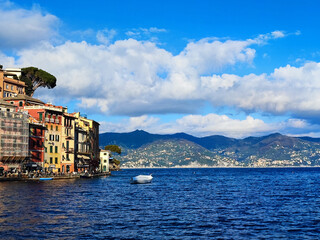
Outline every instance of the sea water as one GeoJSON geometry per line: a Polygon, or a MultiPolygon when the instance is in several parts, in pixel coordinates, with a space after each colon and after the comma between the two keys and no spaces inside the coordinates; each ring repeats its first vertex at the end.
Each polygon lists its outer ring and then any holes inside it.
{"type": "Polygon", "coordinates": [[[115,172],[109,177],[90,179],[64,180],[37,182],[0,182],[0,239],[6,239],[320,239],[320,168],[273,168],[259,169],[249,168],[241,169],[229,168],[211,169],[138,169],[115,172]],[[154,178],[152,184],[130,184],[130,178],[137,175],[152,173],[154,178]]]}

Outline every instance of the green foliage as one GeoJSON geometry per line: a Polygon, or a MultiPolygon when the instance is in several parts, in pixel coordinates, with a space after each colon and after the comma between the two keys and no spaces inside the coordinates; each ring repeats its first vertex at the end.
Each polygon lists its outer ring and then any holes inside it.
{"type": "Polygon", "coordinates": [[[115,145],[107,145],[106,147],[105,145],[105,150],[111,150],[109,151],[114,152],[120,154],[121,154],[121,148],[119,146],[115,145]]]}
{"type": "Polygon", "coordinates": [[[113,161],[113,163],[117,164],[115,165],[120,165],[120,161],[114,158],[113,161]]]}
{"type": "Polygon", "coordinates": [[[24,81],[26,84],[26,94],[32,97],[35,91],[38,87],[46,87],[50,89],[55,87],[56,85],[56,78],[52,75],[44,70],[33,67],[29,67],[25,68],[22,68],[21,77],[21,81],[24,81]]]}

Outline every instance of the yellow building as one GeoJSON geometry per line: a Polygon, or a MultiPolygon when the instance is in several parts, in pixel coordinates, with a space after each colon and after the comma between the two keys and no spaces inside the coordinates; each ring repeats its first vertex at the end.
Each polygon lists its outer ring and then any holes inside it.
{"type": "Polygon", "coordinates": [[[44,169],[48,171],[57,172],[61,172],[61,162],[62,156],[61,158],[62,144],[62,131],[63,113],[65,110],[65,108],[59,106],[59,107],[48,104],[44,106],[38,107],[41,108],[45,111],[42,117],[44,121],[46,126],[44,146],[45,147],[44,160],[44,169]]]}
{"type": "Polygon", "coordinates": [[[78,112],[79,113],[73,113],[75,120],[76,127],[75,136],[76,143],[75,156],[76,167],[79,172],[88,171],[92,171],[99,170],[100,157],[99,140],[99,123],[93,120],[87,119],[86,116],[82,115],[78,112]]]}
{"type": "Polygon", "coordinates": [[[61,171],[64,173],[69,173],[77,171],[75,168],[75,117],[71,114],[65,113],[63,114],[62,133],[62,147],[61,156],[62,154],[61,163],[61,171]]]}

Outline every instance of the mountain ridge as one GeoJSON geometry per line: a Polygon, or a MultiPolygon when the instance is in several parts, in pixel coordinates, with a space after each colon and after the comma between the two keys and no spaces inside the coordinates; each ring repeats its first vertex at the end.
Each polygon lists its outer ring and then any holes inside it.
{"type": "Polygon", "coordinates": [[[200,166],[241,166],[245,167],[300,166],[316,166],[320,165],[320,139],[307,137],[291,137],[277,133],[273,133],[265,136],[257,137],[249,137],[242,139],[229,138],[221,135],[215,135],[203,137],[196,137],[185,133],[165,134],[153,134],[140,130],[127,133],[104,133],[100,134],[100,146],[114,144],[119,145],[123,150],[122,156],[117,156],[124,166],[133,167],[172,167],[191,166],[195,165],[200,166]]]}

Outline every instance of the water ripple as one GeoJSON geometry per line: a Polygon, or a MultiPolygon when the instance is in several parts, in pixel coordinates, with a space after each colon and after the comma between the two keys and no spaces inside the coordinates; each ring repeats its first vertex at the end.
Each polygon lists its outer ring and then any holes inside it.
{"type": "Polygon", "coordinates": [[[86,179],[32,183],[17,182],[11,183],[0,183],[0,236],[4,239],[320,239],[320,199],[318,195],[320,188],[320,168],[308,168],[306,169],[163,169],[126,170],[114,173],[113,177],[96,179],[86,179]],[[143,173],[153,173],[154,179],[153,184],[143,185],[133,185],[129,183],[131,177],[143,173]]]}

